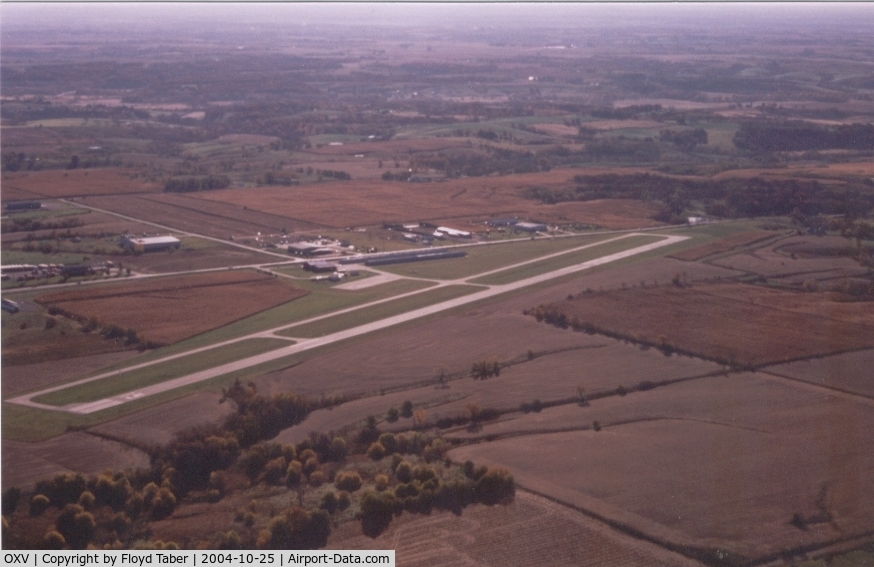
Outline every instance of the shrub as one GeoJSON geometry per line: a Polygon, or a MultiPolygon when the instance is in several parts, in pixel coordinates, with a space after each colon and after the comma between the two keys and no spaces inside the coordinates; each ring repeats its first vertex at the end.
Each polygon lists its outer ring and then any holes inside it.
{"type": "Polygon", "coordinates": [[[12,487],[2,492],[2,516],[9,516],[13,514],[19,503],[22,493],[20,489],[16,487],[12,487]]]}
{"type": "Polygon", "coordinates": [[[312,486],[317,487],[321,486],[325,480],[325,476],[322,471],[316,470],[309,477],[309,481],[312,486]]]}
{"type": "Polygon", "coordinates": [[[53,550],[58,550],[63,549],[66,545],[66,541],[63,535],[54,529],[46,533],[43,538],[43,543],[44,549],[53,550]]]}
{"type": "Polygon", "coordinates": [[[377,441],[372,443],[367,451],[367,456],[374,460],[379,460],[383,458],[386,454],[386,447],[377,441]]]}
{"type": "Polygon", "coordinates": [[[338,502],[337,495],[332,491],[327,491],[322,497],[320,503],[318,507],[326,511],[330,514],[332,514],[336,512],[338,508],[338,502]]]}
{"type": "Polygon", "coordinates": [[[399,419],[399,411],[396,407],[392,407],[387,411],[386,418],[387,423],[396,423],[399,419]]]}
{"type": "Polygon", "coordinates": [[[409,462],[403,461],[395,468],[395,475],[399,482],[406,483],[412,481],[412,473],[413,469],[409,462]]]}
{"type": "Polygon", "coordinates": [[[402,504],[394,495],[389,492],[378,494],[369,490],[363,496],[361,500],[361,524],[363,533],[369,537],[374,538],[383,532],[389,525],[394,515],[398,515],[402,512],[403,508],[402,504]]]}
{"type": "Polygon", "coordinates": [[[474,496],[476,501],[489,505],[493,505],[507,500],[513,497],[515,493],[515,485],[513,477],[506,469],[490,467],[477,481],[474,490],[474,496]]]}
{"type": "Polygon", "coordinates": [[[384,433],[379,437],[378,441],[384,448],[386,454],[391,453],[395,453],[398,449],[398,443],[396,438],[394,434],[390,433],[384,433]]]}
{"type": "Polygon", "coordinates": [[[151,518],[154,520],[159,520],[168,517],[175,509],[177,502],[176,496],[167,488],[160,488],[156,494],[152,499],[151,504],[151,518]]]}
{"type": "Polygon", "coordinates": [[[346,510],[351,504],[351,499],[349,493],[345,491],[339,491],[337,495],[337,502],[339,510],[346,510]]]}
{"type": "Polygon", "coordinates": [[[284,456],[280,456],[271,460],[267,463],[261,476],[261,480],[266,483],[275,485],[281,483],[287,474],[287,464],[284,456]]]}
{"type": "Polygon", "coordinates": [[[402,407],[401,405],[400,415],[405,418],[410,418],[413,414],[413,405],[411,401],[407,400],[408,401],[403,402],[402,407]]]}
{"type": "Polygon", "coordinates": [[[361,488],[362,484],[362,480],[360,474],[354,471],[347,471],[339,474],[336,476],[334,484],[338,489],[350,492],[354,492],[361,488]]]}
{"type": "Polygon", "coordinates": [[[30,501],[30,505],[29,510],[31,516],[38,516],[42,514],[50,505],[50,501],[47,496],[40,494],[35,494],[30,501]]]}
{"type": "Polygon", "coordinates": [[[257,547],[264,549],[316,549],[326,546],[331,527],[329,514],[323,510],[309,511],[297,506],[293,506],[282,515],[274,517],[269,523],[267,530],[261,533],[257,541],[257,547]]]}
{"type": "Polygon", "coordinates": [[[375,487],[377,491],[381,492],[387,489],[389,485],[389,480],[387,476],[383,474],[378,474],[375,478],[375,487]]]}
{"type": "Polygon", "coordinates": [[[286,486],[290,487],[298,485],[300,483],[302,476],[302,468],[301,464],[297,461],[291,461],[286,470],[286,486]]]}

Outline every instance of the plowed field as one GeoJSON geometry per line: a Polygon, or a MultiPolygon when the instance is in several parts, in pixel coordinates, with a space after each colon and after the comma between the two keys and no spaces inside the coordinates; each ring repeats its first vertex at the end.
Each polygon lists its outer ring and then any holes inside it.
{"type": "Polygon", "coordinates": [[[649,218],[658,211],[653,205],[631,200],[610,200],[562,203],[547,205],[523,197],[521,192],[534,185],[557,187],[572,186],[573,170],[560,173],[509,175],[500,177],[460,179],[437,183],[413,183],[369,181],[330,182],[296,187],[266,187],[255,190],[229,189],[197,193],[196,198],[221,202],[331,227],[368,226],[391,222],[427,221],[441,223],[458,219],[483,221],[493,217],[514,215],[550,223],[579,222],[620,229],[654,226],[661,224],[649,218]]]}
{"type": "Polygon", "coordinates": [[[696,261],[711,255],[726,252],[772,237],[777,236],[775,232],[757,230],[740,233],[699,246],[687,249],[677,253],[671,254],[670,257],[686,261],[696,261]]]}
{"type": "Polygon", "coordinates": [[[103,195],[145,192],[159,190],[158,184],[146,182],[133,177],[134,171],[119,168],[94,169],[50,170],[5,176],[3,182],[5,192],[9,189],[15,189],[43,197],[58,198],[91,195],[103,195]]]}
{"type": "Polygon", "coordinates": [[[574,320],[654,344],[665,343],[678,349],[718,361],[754,365],[780,362],[874,346],[874,302],[845,303],[834,301],[824,294],[795,292],[742,284],[709,284],[683,288],[668,286],[587,294],[551,305],[552,310],[566,314],[568,322],[574,320]]]}
{"type": "Polygon", "coordinates": [[[115,325],[124,329],[133,328],[142,339],[163,343],[171,343],[227,324],[250,315],[306,295],[307,291],[297,288],[282,280],[248,271],[220,272],[113,285],[105,285],[41,295],[36,298],[39,303],[54,306],[84,319],[96,318],[103,326],[115,325]]]}

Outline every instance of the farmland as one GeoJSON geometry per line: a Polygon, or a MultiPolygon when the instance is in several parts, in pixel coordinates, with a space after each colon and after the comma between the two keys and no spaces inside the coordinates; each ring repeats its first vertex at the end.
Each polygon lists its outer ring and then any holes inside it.
{"type": "Polygon", "coordinates": [[[307,292],[265,275],[250,272],[234,271],[152,280],[141,283],[94,287],[81,290],[58,292],[37,296],[37,302],[60,310],[71,317],[86,321],[95,320],[102,327],[114,326],[124,329],[134,329],[141,340],[169,344],[214,328],[220,327],[242,318],[303,296],[307,292]]]}
{"type": "Polygon", "coordinates": [[[870,365],[874,362],[874,88],[870,68],[871,6],[808,4],[788,14],[778,5],[446,4],[216,4],[2,4],[2,291],[2,421],[4,548],[397,549],[398,565],[641,565],[688,567],[838,567],[874,558],[874,453],[865,440],[874,426],[870,365]],[[393,264],[371,262],[401,251],[456,253],[455,257],[393,264]],[[172,235],[180,246],[155,250],[134,238],[172,235]]]}
{"type": "Polygon", "coordinates": [[[865,530],[873,510],[861,471],[871,468],[871,451],[858,451],[855,441],[873,417],[870,401],[855,401],[803,389],[752,373],[692,381],[643,393],[591,402],[591,407],[562,406],[486,428],[482,431],[506,439],[454,450],[453,458],[462,460],[473,455],[510,467],[521,481],[540,493],[581,506],[660,541],[683,547],[719,549],[744,557],[768,556],[781,549],[842,537],[865,530]],[[831,467],[814,456],[821,450],[841,456],[841,467],[831,467]],[[806,533],[789,523],[794,512],[811,519],[806,533]],[[795,425],[802,414],[810,433],[800,435],[795,425]],[[581,430],[549,434],[549,428],[573,428],[575,424],[581,430]],[[566,453],[586,455],[586,459],[566,459],[566,453]],[[592,420],[600,421],[601,431],[591,429],[592,420]],[[782,474],[787,468],[797,472],[792,476],[782,474]],[[512,431],[524,431],[528,435],[514,436],[512,431]],[[831,432],[822,437],[816,430],[831,432]]]}
{"type": "Polygon", "coordinates": [[[667,352],[673,349],[732,365],[753,366],[788,361],[850,350],[874,347],[874,304],[868,302],[849,304],[823,297],[819,294],[776,290],[740,284],[720,284],[686,287],[674,286],[588,294],[535,311],[536,317],[562,321],[579,329],[589,326],[661,348],[667,352]],[[767,309],[768,318],[756,316],[767,309]]]}

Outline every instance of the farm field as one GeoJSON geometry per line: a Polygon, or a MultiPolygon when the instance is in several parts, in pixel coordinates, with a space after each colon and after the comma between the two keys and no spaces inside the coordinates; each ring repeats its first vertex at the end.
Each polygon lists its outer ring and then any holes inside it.
{"type": "Polygon", "coordinates": [[[4,200],[11,197],[6,192],[13,191],[31,195],[37,198],[64,198],[94,195],[112,195],[151,192],[158,190],[158,185],[141,178],[135,169],[116,168],[90,169],[52,170],[22,174],[5,174],[3,179],[4,191],[4,200]]]}
{"type": "Polygon", "coordinates": [[[744,252],[715,259],[712,264],[732,269],[744,271],[780,280],[789,285],[799,285],[808,280],[825,282],[847,278],[863,276],[869,272],[854,259],[843,255],[835,255],[828,250],[847,250],[851,244],[849,240],[836,236],[815,237],[811,236],[788,236],[754,251],[744,252]],[[793,250],[797,250],[793,259],[793,250]]]}
{"type": "Polygon", "coordinates": [[[387,531],[374,540],[357,533],[355,524],[342,525],[330,538],[326,549],[395,549],[397,564],[412,567],[479,565],[485,567],[497,567],[509,565],[560,564],[584,567],[669,567],[694,566],[698,563],[655,546],[616,532],[549,500],[524,491],[517,491],[515,502],[505,506],[476,506],[466,509],[460,517],[444,511],[424,517],[405,514],[394,522],[387,531]]]}
{"type": "Polygon", "coordinates": [[[130,350],[58,360],[43,360],[29,364],[3,365],[3,396],[8,397],[34,390],[43,388],[67,381],[73,378],[93,372],[114,364],[123,362],[137,355],[136,351],[130,350]]]}
{"type": "Polygon", "coordinates": [[[874,397],[874,382],[871,378],[871,370],[874,365],[874,350],[863,350],[861,351],[811,359],[766,367],[766,372],[814,384],[849,392],[868,397],[874,397]]]}
{"type": "Polygon", "coordinates": [[[3,36],[0,58],[3,299],[2,327],[3,549],[284,549],[395,549],[403,566],[857,567],[874,558],[874,381],[874,79],[871,72],[872,3],[809,4],[788,14],[782,6],[723,3],[658,6],[569,3],[208,4],[0,2],[3,36]],[[368,268],[366,254],[443,248],[467,252],[465,257],[368,268]],[[119,246],[122,235],[178,237],[179,249],[145,253],[119,246]],[[538,235],[485,222],[511,217],[546,225],[538,235]],[[304,271],[304,260],[341,261],[336,277],[304,271]],[[331,248],[304,257],[286,250],[300,241],[331,248]],[[470,232],[469,237],[433,236],[439,226],[470,232]]]}
{"type": "MultiPolygon", "coordinates": [[[[79,199],[82,204],[137,218],[143,218],[155,223],[216,238],[226,239],[233,235],[237,239],[240,235],[253,239],[258,231],[273,233],[281,232],[281,227],[275,216],[265,220],[263,213],[251,214],[239,206],[199,207],[194,204],[188,204],[192,198],[181,196],[170,196],[171,202],[165,202],[166,196],[155,194],[160,200],[153,199],[151,195],[119,196],[98,196],[79,199]]],[[[283,224],[289,224],[288,230],[294,228],[292,219],[287,219],[283,224]]]]}
{"type": "Polygon", "coordinates": [[[83,320],[95,319],[103,326],[115,326],[125,329],[134,329],[141,340],[164,344],[170,344],[200,333],[223,326],[258,312],[303,297],[307,292],[279,279],[249,271],[228,271],[148,280],[114,285],[93,286],[86,289],[48,293],[36,297],[37,302],[50,308],[54,307],[83,320]]]}
{"type": "Polygon", "coordinates": [[[2,457],[4,464],[2,483],[4,489],[15,486],[24,488],[32,486],[35,480],[53,477],[58,474],[73,472],[82,472],[86,474],[98,474],[105,470],[136,468],[147,466],[149,461],[148,455],[123,443],[97,437],[85,432],[72,432],[59,435],[50,440],[37,444],[15,441],[4,439],[2,446],[2,457]]]}
{"type": "Polygon", "coordinates": [[[475,457],[510,468],[521,486],[619,523],[657,541],[699,550],[702,556],[723,550],[742,561],[765,558],[782,549],[837,540],[865,531],[874,516],[871,477],[863,472],[874,466],[874,452],[859,447],[858,440],[874,419],[873,405],[806,389],[753,373],[707,378],[642,392],[593,401],[589,407],[563,406],[484,427],[482,432],[499,440],[460,447],[449,452],[454,461],[475,457]],[[789,522],[796,513],[803,517],[806,527],[803,531],[789,522]],[[572,428],[575,424],[581,430],[549,433],[550,428],[572,428]],[[601,431],[591,430],[592,420],[601,422],[601,431]]]}
{"type": "Polygon", "coordinates": [[[672,254],[671,257],[681,260],[690,261],[695,261],[700,260],[709,256],[726,252],[764,240],[776,236],[775,232],[758,230],[754,231],[744,232],[720,239],[710,243],[696,247],[687,249],[677,253],[672,254]]]}
{"type": "Polygon", "coordinates": [[[745,284],[709,284],[689,287],[667,286],[587,294],[546,307],[544,313],[564,314],[568,323],[576,321],[654,345],[663,345],[725,363],[755,366],[859,349],[874,346],[874,304],[869,302],[846,304],[834,301],[826,295],[773,289],[745,284]],[[832,315],[843,311],[854,312],[850,320],[835,319],[832,315]]]}
{"type": "MultiPolygon", "coordinates": [[[[282,442],[298,442],[308,437],[310,431],[338,430],[357,424],[366,414],[382,417],[390,407],[400,408],[405,401],[411,401],[415,408],[423,410],[429,423],[468,415],[471,403],[482,409],[499,410],[514,415],[523,403],[530,404],[537,400],[543,404],[558,403],[577,405],[581,394],[587,397],[612,393],[621,385],[630,389],[645,381],[656,383],[685,379],[721,371],[720,366],[703,360],[686,357],[665,357],[655,349],[644,350],[612,339],[587,336],[583,343],[557,351],[532,352],[532,359],[525,352],[512,359],[483,358],[498,361],[502,366],[500,376],[475,381],[468,370],[451,373],[445,368],[446,385],[439,385],[438,376],[429,376],[429,384],[417,388],[414,382],[404,388],[349,402],[330,410],[317,410],[301,424],[283,431],[277,439],[282,442]]],[[[402,420],[396,425],[381,423],[386,430],[409,427],[409,420],[402,420]]]]}
{"type": "Polygon", "coordinates": [[[474,219],[480,223],[490,218],[516,215],[544,222],[577,222],[618,229],[660,226],[650,218],[657,210],[639,201],[597,202],[574,202],[545,205],[521,197],[521,191],[532,183],[565,186],[572,183],[573,171],[562,170],[545,175],[522,174],[502,177],[498,180],[475,178],[433,183],[415,183],[372,181],[329,182],[289,188],[264,187],[256,190],[226,189],[197,194],[197,198],[263,211],[328,227],[339,228],[377,225],[388,222],[426,221],[466,230],[474,219]]]}

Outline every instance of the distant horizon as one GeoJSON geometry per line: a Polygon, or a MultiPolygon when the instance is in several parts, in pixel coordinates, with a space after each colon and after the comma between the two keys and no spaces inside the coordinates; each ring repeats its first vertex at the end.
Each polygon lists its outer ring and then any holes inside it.
{"type": "Polygon", "coordinates": [[[481,27],[525,27],[529,26],[562,28],[637,25],[700,25],[728,27],[786,24],[825,27],[833,25],[871,27],[874,20],[874,7],[871,3],[841,2],[790,3],[786,2],[738,3],[725,2],[667,3],[615,2],[607,3],[591,2],[569,3],[534,2],[518,3],[439,2],[423,3],[361,2],[311,2],[277,3],[243,2],[166,2],[150,3],[128,2],[72,2],[0,2],[4,31],[38,28],[84,29],[109,25],[134,25],[141,31],[151,31],[172,25],[168,18],[180,23],[195,19],[202,24],[219,24],[233,27],[246,25],[295,26],[331,24],[402,27],[458,27],[459,31],[481,27]]]}

